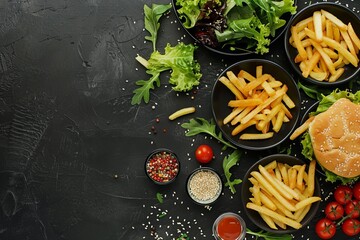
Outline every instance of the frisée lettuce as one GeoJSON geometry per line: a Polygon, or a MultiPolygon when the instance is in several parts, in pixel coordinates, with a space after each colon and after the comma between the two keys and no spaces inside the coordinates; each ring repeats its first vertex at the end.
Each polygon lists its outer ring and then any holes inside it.
{"type": "MultiPolygon", "coordinates": [[[[341,98],[347,98],[356,104],[360,104],[360,91],[353,93],[346,91],[341,91],[337,89],[328,95],[322,95],[322,99],[319,102],[319,104],[315,112],[312,112],[310,115],[314,116],[320,113],[326,111],[330,107],[338,100],[341,98]]],[[[301,142],[302,148],[302,152],[303,156],[310,160],[315,160],[314,151],[312,146],[310,134],[308,132],[304,132],[303,138],[301,142]]],[[[333,182],[340,181],[344,184],[355,181],[360,177],[355,178],[345,178],[337,175],[329,171],[322,167],[323,170],[326,176],[326,181],[333,182]]]]}

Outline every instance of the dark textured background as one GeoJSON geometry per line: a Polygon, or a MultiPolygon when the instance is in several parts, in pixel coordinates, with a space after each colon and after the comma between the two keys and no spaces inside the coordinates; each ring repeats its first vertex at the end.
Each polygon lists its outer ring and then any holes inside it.
{"type": "MultiPolygon", "coordinates": [[[[197,146],[204,143],[213,146],[216,159],[209,165],[222,172],[221,161],[228,152],[222,152],[220,144],[207,136],[186,137],[180,124],[195,116],[211,119],[210,98],[212,86],[218,74],[229,65],[239,60],[252,57],[271,59],[293,72],[285,57],[282,38],[272,45],[270,53],[263,56],[229,57],[219,56],[200,47],[196,52],[196,56],[202,67],[203,77],[196,93],[180,94],[173,92],[167,82],[167,75],[162,75],[162,86],[152,92],[150,103],[132,107],[130,103],[136,80],[148,78],[144,69],[135,59],[137,54],[148,57],[152,50],[151,43],[145,42],[144,37],[147,33],[143,25],[143,6],[153,1],[100,0],[0,0],[0,231],[0,240],[91,239],[111,240],[116,239],[175,239],[182,233],[187,233],[193,239],[211,239],[211,226],[216,217],[223,212],[230,211],[241,213],[251,230],[258,230],[243,213],[240,191],[240,185],[236,186],[237,192],[234,196],[226,188],[222,197],[210,210],[193,204],[185,193],[185,181],[188,174],[200,165],[194,160],[194,151],[197,146]],[[159,147],[166,147],[175,151],[181,159],[182,169],[179,178],[172,185],[164,187],[156,186],[145,177],[143,163],[148,153],[159,147]],[[167,119],[168,115],[179,108],[191,105],[197,106],[197,113],[172,122],[167,119]],[[164,203],[160,204],[155,197],[158,192],[164,195],[164,203]],[[153,125],[157,131],[156,135],[151,129],[153,125]],[[167,214],[159,219],[159,215],[167,214]]],[[[176,20],[173,10],[161,19],[158,46],[160,52],[167,43],[174,45],[179,41],[192,42],[176,20]]],[[[277,148],[259,152],[245,151],[238,166],[232,169],[235,177],[242,178],[247,168],[259,158],[278,152],[277,148]]],[[[316,239],[313,225],[322,215],[320,211],[309,226],[294,234],[295,239],[316,239]]],[[[360,1],[344,0],[340,2],[359,14],[360,1]]],[[[319,175],[324,200],[334,187],[324,182],[319,175]]],[[[292,154],[300,157],[298,143],[285,142],[282,147],[294,146],[292,154]]],[[[314,101],[304,99],[303,112],[314,101]]],[[[297,1],[299,10],[310,2],[297,1]]],[[[168,1],[160,0],[153,3],[168,3],[168,1]]]]}

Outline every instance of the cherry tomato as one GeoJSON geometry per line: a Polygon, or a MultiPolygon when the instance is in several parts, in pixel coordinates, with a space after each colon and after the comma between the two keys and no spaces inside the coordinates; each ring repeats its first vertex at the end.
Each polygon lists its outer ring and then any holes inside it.
{"type": "Polygon", "coordinates": [[[315,227],[316,234],[317,234],[319,238],[324,239],[329,239],[333,237],[335,235],[336,231],[336,227],[334,223],[334,222],[327,218],[323,218],[318,221],[315,227]]]}
{"type": "Polygon", "coordinates": [[[358,200],[360,200],[360,182],[357,182],[353,187],[353,196],[358,200]]]}
{"type": "Polygon", "coordinates": [[[198,162],[199,161],[201,163],[208,163],[212,160],[213,156],[213,151],[211,147],[207,145],[203,144],[198,147],[195,152],[195,156],[198,162]]]}
{"type": "Polygon", "coordinates": [[[335,189],[334,196],[336,201],[341,204],[344,205],[350,201],[351,201],[352,197],[352,190],[349,186],[343,185],[341,185],[335,189]]]}
{"type": "Polygon", "coordinates": [[[354,236],[360,233],[360,221],[356,219],[348,218],[342,224],[342,230],[346,235],[350,236],[354,236]]]}
{"type": "Polygon", "coordinates": [[[358,200],[354,199],[353,199],[345,205],[345,213],[348,215],[350,215],[350,218],[358,218],[360,215],[360,202],[358,200]]]}
{"type": "Polygon", "coordinates": [[[326,217],[331,220],[336,220],[341,218],[344,214],[344,207],[339,203],[335,201],[331,202],[330,202],[326,205],[325,210],[326,217]]]}

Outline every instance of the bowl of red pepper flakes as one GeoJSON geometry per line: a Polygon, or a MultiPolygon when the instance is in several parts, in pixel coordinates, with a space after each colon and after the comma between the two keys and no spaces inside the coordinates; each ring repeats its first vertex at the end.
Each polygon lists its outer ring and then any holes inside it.
{"type": "Polygon", "coordinates": [[[176,154],[172,151],[168,149],[164,148],[159,148],[150,153],[145,162],[145,171],[150,180],[159,185],[166,185],[171,183],[175,180],[178,175],[180,171],[180,162],[176,154]]]}

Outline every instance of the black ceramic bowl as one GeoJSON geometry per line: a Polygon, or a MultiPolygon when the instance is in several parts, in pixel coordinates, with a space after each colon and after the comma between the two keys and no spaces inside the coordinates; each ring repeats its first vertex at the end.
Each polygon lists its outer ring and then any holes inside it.
{"type": "Polygon", "coordinates": [[[146,159],[145,164],[145,172],[149,179],[155,183],[159,185],[166,185],[171,183],[175,180],[178,175],[180,171],[180,162],[176,154],[172,151],[168,149],[164,148],[159,148],[150,153],[146,159]]]}
{"type": "MultiPolygon", "coordinates": [[[[203,46],[207,49],[213,52],[224,55],[231,56],[241,56],[256,53],[254,48],[249,49],[245,49],[246,45],[241,43],[241,41],[234,46],[238,49],[232,49],[230,45],[227,45],[223,47],[212,47],[205,44],[203,44],[199,41],[195,35],[195,33],[194,28],[190,29],[186,28],[183,23],[182,19],[181,19],[178,11],[179,7],[179,6],[176,5],[176,0],[172,0],[172,5],[177,18],[183,28],[192,39],[196,42],[203,46]]],[[[289,13],[286,13],[280,18],[285,20],[286,24],[280,28],[276,30],[275,35],[274,37],[269,37],[271,42],[270,45],[274,43],[284,32],[285,31],[290,19],[294,16],[289,13]]],[[[296,6],[297,0],[294,0],[294,6],[296,6]]]]}
{"type": "MultiPolygon", "coordinates": [[[[283,68],[276,63],[262,59],[250,59],[242,61],[233,64],[222,72],[213,87],[211,100],[213,116],[218,126],[225,137],[233,144],[239,147],[251,150],[262,150],[274,147],[282,142],[291,134],[295,127],[299,117],[300,111],[300,94],[296,84],[291,75],[283,68]],[[256,66],[262,65],[264,74],[266,73],[271,75],[288,86],[288,94],[295,104],[295,108],[289,109],[293,117],[289,122],[283,124],[279,132],[274,134],[272,138],[261,140],[243,140],[239,139],[239,135],[232,136],[231,132],[236,127],[230,124],[223,124],[223,121],[226,116],[231,113],[232,108],[228,106],[228,102],[235,99],[234,94],[222,83],[218,80],[222,76],[226,76],[226,71],[233,71],[237,75],[240,70],[245,70],[255,76],[256,66]]],[[[259,133],[255,126],[251,126],[243,131],[242,133],[259,133]]]]}
{"type": "MultiPolygon", "coordinates": [[[[291,166],[299,164],[301,165],[305,163],[305,162],[295,157],[289,155],[281,154],[274,154],[276,155],[271,155],[261,159],[248,169],[243,179],[242,185],[241,194],[246,215],[248,216],[250,220],[260,228],[266,231],[281,234],[290,233],[298,230],[288,226],[287,225],[287,229],[282,229],[280,228],[276,230],[270,228],[256,211],[246,208],[246,204],[250,201],[249,199],[252,195],[249,189],[253,184],[248,179],[252,176],[249,174],[253,171],[258,171],[258,166],[260,165],[264,166],[269,163],[275,160],[282,163],[286,163],[291,166]]],[[[313,203],[309,211],[302,221],[301,220],[302,227],[306,226],[312,220],[316,213],[320,205],[320,201],[316,201],[318,202],[313,203]]],[[[315,182],[314,196],[321,196],[320,190],[320,186],[316,177],[315,182]]],[[[306,171],[309,169],[306,167],[306,171]]]]}
{"type": "Polygon", "coordinates": [[[214,169],[207,167],[201,167],[194,170],[189,176],[186,183],[186,190],[189,196],[196,204],[203,205],[208,205],[212,204],[217,201],[221,194],[223,186],[222,181],[220,176],[214,169]]]}
{"type": "Polygon", "coordinates": [[[360,20],[359,15],[354,12],[346,7],[335,3],[327,2],[322,3],[315,3],[306,7],[300,11],[291,19],[285,32],[284,43],[286,54],[292,66],[299,76],[306,81],[310,83],[325,86],[334,86],[345,83],[351,80],[360,70],[360,65],[357,67],[352,66],[354,65],[349,64],[344,67],[345,68],[344,72],[339,79],[333,82],[319,81],[310,77],[304,78],[298,65],[294,60],[298,52],[294,47],[290,45],[289,40],[291,33],[291,26],[295,25],[300,21],[313,15],[313,12],[323,9],[333,14],[334,15],[346,24],[351,23],[355,31],[359,36],[360,32],[360,20]]]}

